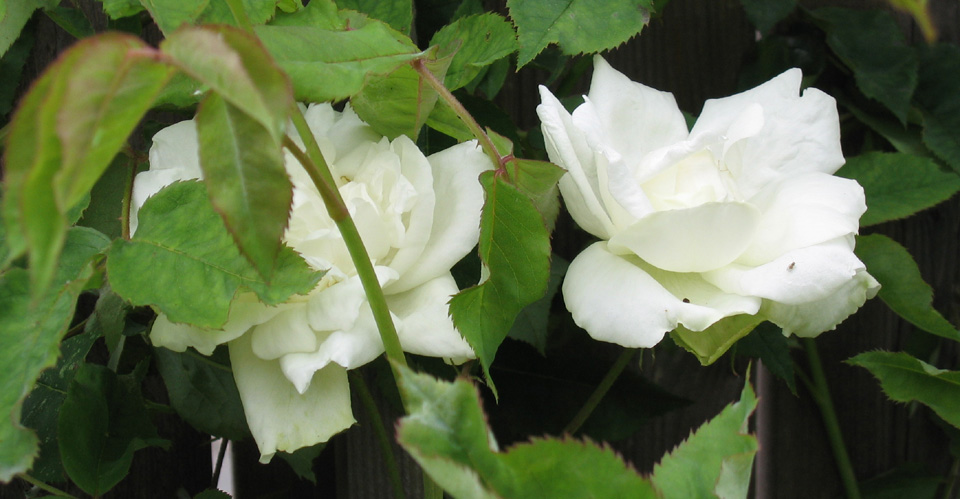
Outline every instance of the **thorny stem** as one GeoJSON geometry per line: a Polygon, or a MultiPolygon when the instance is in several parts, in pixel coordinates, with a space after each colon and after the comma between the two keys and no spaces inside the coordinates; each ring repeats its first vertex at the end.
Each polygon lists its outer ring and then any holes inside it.
{"type": "Polygon", "coordinates": [[[628,348],[623,351],[610,368],[604,377],[576,415],[564,429],[563,432],[570,435],[575,434],[590,416],[610,389],[616,380],[626,367],[637,351],[637,349],[632,349],[628,348]]]}
{"type": "Polygon", "coordinates": [[[807,354],[810,370],[810,377],[803,375],[799,376],[807,387],[819,409],[827,432],[828,438],[846,494],[849,499],[861,499],[858,483],[849,456],[845,447],[837,416],[832,401],[826,378],[816,345],[812,338],[803,338],[803,344],[807,354]]]}
{"type": "Polygon", "coordinates": [[[16,476],[31,484],[41,489],[58,497],[70,499],[77,499],[75,496],[71,495],[64,491],[43,482],[27,474],[23,473],[16,476]]]}
{"type": "MultiPolygon", "coordinates": [[[[332,175],[320,152],[313,136],[308,130],[302,140],[310,147],[311,141],[316,151],[316,156],[322,162],[316,163],[288,137],[284,137],[283,144],[302,165],[319,191],[329,214],[336,224],[346,245],[351,257],[373,313],[388,358],[399,365],[408,366],[381,287],[368,254],[357,229],[335,185],[330,182],[332,175]]],[[[294,115],[294,123],[304,118],[297,111],[294,115]]]]}
{"type": "Polygon", "coordinates": [[[420,75],[439,95],[464,123],[478,140],[484,151],[498,169],[503,169],[507,159],[501,156],[490,138],[472,116],[448,89],[429,70],[425,65],[422,59],[416,59],[410,63],[420,75]]]}
{"type": "Polygon", "coordinates": [[[349,371],[350,384],[356,391],[369,417],[372,421],[373,430],[376,435],[393,489],[395,499],[405,499],[403,484],[391,445],[391,440],[388,435],[373,397],[362,376],[355,370],[349,371]]]}

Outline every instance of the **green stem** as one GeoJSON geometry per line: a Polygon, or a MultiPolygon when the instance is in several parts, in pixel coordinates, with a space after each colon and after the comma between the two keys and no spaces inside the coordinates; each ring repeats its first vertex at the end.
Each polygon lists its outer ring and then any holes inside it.
{"type": "Polygon", "coordinates": [[[629,363],[637,351],[637,349],[625,349],[615,361],[599,384],[576,415],[564,429],[563,432],[571,435],[575,434],[591,415],[600,402],[629,363]]]}
{"type": "Polygon", "coordinates": [[[351,385],[356,391],[370,419],[379,444],[396,499],[401,499],[405,498],[402,481],[391,445],[391,440],[388,435],[373,397],[362,376],[355,370],[350,370],[349,375],[351,385]]]}
{"type": "Polygon", "coordinates": [[[808,386],[815,402],[819,409],[827,432],[828,438],[846,494],[849,499],[857,499],[861,497],[857,480],[848,454],[845,446],[837,417],[832,401],[826,378],[816,345],[812,338],[804,338],[803,342],[807,355],[810,368],[810,378],[801,377],[808,386]]]}
{"type": "Polygon", "coordinates": [[[251,32],[253,31],[251,23],[243,6],[242,0],[225,0],[234,18],[237,22],[240,28],[247,32],[251,32]]]}
{"type": "Polygon", "coordinates": [[[480,125],[448,89],[436,77],[425,65],[422,59],[417,59],[411,62],[412,66],[420,75],[439,95],[444,101],[457,115],[471,131],[478,140],[484,151],[498,169],[503,169],[506,159],[500,155],[492,141],[480,125]]]}
{"type": "Polygon", "coordinates": [[[64,491],[38,480],[27,474],[19,474],[18,477],[31,484],[43,490],[56,496],[71,499],[77,499],[75,496],[71,495],[64,491]]]}
{"type": "MultiPolygon", "coordinates": [[[[303,166],[319,191],[329,215],[335,222],[346,245],[370,305],[388,358],[398,365],[407,366],[406,360],[382,290],[370,259],[356,227],[335,185],[331,181],[332,175],[317,146],[318,157],[322,162],[316,163],[301,150],[290,138],[285,136],[283,144],[303,166]]],[[[312,141],[316,145],[313,135],[307,131],[306,137],[303,137],[305,143],[312,141]]]]}

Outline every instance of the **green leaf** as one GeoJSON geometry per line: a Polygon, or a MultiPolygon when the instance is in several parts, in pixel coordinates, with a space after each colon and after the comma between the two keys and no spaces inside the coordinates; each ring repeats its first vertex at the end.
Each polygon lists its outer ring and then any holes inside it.
{"type": "Polygon", "coordinates": [[[119,482],[127,474],[135,451],[150,446],[163,444],[149,418],[134,375],[119,376],[105,367],[93,364],[83,364],[71,382],[59,416],[59,445],[64,467],[73,482],[87,493],[96,496],[103,494],[119,482]]]}
{"type": "Polygon", "coordinates": [[[846,163],[836,174],[840,176],[857,180],[864,189],[868,208],[859,223],[863,227],[906,217],[944,201],[948,199],[960,189],[960,177],[954,174],[943,172],[935,161],[925,157],[898,153],[871,152],[866,154],[847,159],[846,163]]]}
{"type": "Polygon", "coordinates": [[[63,7],[58,6],[51,9],[45,9],[44,13],[61,28],[75,38],[80,39],[93,36],[95,32],[93,27],[90,22],[79,9],[63,7]]]}
{"type": "Polygon", "coordinates": [[[790,14],[796,6],[796,0],[740,0],[749,20],[757,29],[760,33],[767,33],[780,21],[790,14]]]}
{"type": "Polygon", "coordinates": [[[261,26],[255,28],[255,32],[280,66],[291,77],[296,98],[303,101],[318,102],[341,100],[357,93],[362,88],[367,75],[384,75],[420,56],[419,49],[407,38],[380,22],[371,21],[361,26],[348,29],[335,29],[307,26],[261,26]]]}
{"type": "Polygon", "coordinates": [[[466,126],[453,109],[448,106],[445,101],[441,100],[436,104],[428,117],[426,124],[431,128],[447,135],[461,141],[470,140],[474,138],[472,131],[466,126]]]}
{"type": "Polygon", "coordinates": [[[956,84],[960,76],[960,47],[950,44],[938,44],[920,51],[921,61],[919,82],[916,94],[916,99],[923,116],[923,141],[936,155],[947,163],[960,175],[960,89],[956,84]]]}
{"type": "Polygon", "coordinates": [[[181,72],[177,72],[170,80],[154,101],[154,106],[162,108],[166,107],[178,109],[187,108],[193,108],[199,104],[210,89],[209,86],[203,84],[181,72]]]}
{"type": "Polygon", "coordinates": [[[289,81],[257,38],[238,29],[226,26],[186,27],[169,36],[160,46],[184,72],[208,86],[227,101],[255,119],[269,131],[276,143],[280,143],[286,131],[287,121],[293,105],[292,89],[289,81]]]}
{"type": "Polygon", "coordinates": [[[102,0],[102,6],[104,11],[108,16],[111,19],[115,20],[135,15],[143,11],[145,9],[139,0],[102,0]]]}
{"type": "Polygon", "coordinates": [[[218,328],[226,322],[230,302],[241,287],[252,289],[267,304],[278,304],[294,294],[308,293],[323,275],[312,271],[298,254],[286,247],[281,250],[273,278],[269,285],[260,278],[250,263],[240,254],[220,217],[209,203],[204,185],[195,181],[174,183],[147,200],[139,212],[139,227],[131,241],[117,240],[112,245],[107,263],[107,270],[114,291],[136,305],[155,305],[174,322],[193,324],[202,327],[218,328]]]}
{"type": "Polygon", "coordinates": [[[639,33],[649,21],[653,4],[652,0],[507,0],[507,6],[517,30],[519,43],[518,68],[526,65],[549,44],[557,43],[565,55],[598,52],[616,47],[639,33]]]}
{"type": "Polygon", "coordinates": [[[385,22],[395,29],[407,35],[410,34],[413,21],[413,4],[412,0],[338,0],[337,3],[340,8],[349,9],[364,13],[375,19],[385,22]]]}
{"type": "Polygon", "coordinates": [[[916,155],[929,155],[930,153],[923,143],[920,129],[913,127],[905,128],[900,122],[886,114],[870,114],[858,108],[850,102],[840,100],[840,104],[846,108],[858,119],[889,142],[898,152],[916,155]]]}
{"type": "Polygon", "coordinates": [[[112,354],[120,343],[126,323],[126,317],[131,307],[118,295],[112,290],[108,282],[101,287],[99,297],[92,313],[87,320],[84,331],[93,333],[98,337],[103,336],[108,350],[112,354]]]}
{"type": "Polygon", "coordinates": [[[764,367],[777,377],[784,381],[793,394],[797,396],[794,365],[790,353],[790,349],[787,339],[783,334],[782,329],[768,322],[764,322],[756,328],[749,334],[737,342],[736,349],[736,354],[761,359],[764,367]]]}
{"type": "Polygon", "coordinates": [[[953,426],[960,428],[960,371],[950,371],[938,369],[903,352],[872,351],[860,354],[848,360],[850,364],[866,368],[879,380],[881,387],[890,399],[902,403],[917,401],[929,407],[938,415],[953,426]]]}
{"type": "Polygon", "coordinates": [[[251,262],[260,275],[269,281],[282,246],[281,241],[287,222],[292,201],[292,184],[286,172],[281,146],[264,126],[216,94],[210,94],[201,106],[196,115],[200,162],[212,204],[221,216],[243,255],[251,262]]]}
{"type": "Polygon", "coordinates": [[[299,478],[309,481],[316,485],[317,481],[316,475],[313,470],[313,463],[318,456],[322,453],[327,443],[322,443],[313,446],[301,448],[292,453],[282,452],[276,454],[289,465],[299,478]]]}
{"type": "Polygon", "coordinates": [[[906,463],[889,471],[865,481],[861,482],[860,487],[863,499],[898,499],[907,497],[917,499],[933,499],[937,497],[936,493],[943,481],[943,477],[922,464],[918,463],[906,463]]]}
{"type": "MultiPolygon", "coordinates": [[[[746,382],[739,401],[728,406],[718,415],[695,431],[690,437],[662,459],[654,468],[651,480],[662,496],[666,498],[717,497],[723,498],[746,497],[749,486],[753,458],[759,448],[756,438],[748,433],[749,417],[757,406],[756,396],[750,384],[746,382]]],[[[749,380],[749,369],[745,377],[749,380]]]]}
{"type": "Polygon", "coordinates": [[[5,186],[3,214],[12,243],[8,243],[15,253],[25,247],[29,251],[32,278],[38,294],[53,276],[67,227],[67,212],[85,199],[92,187],[122,146],[172,72],[171,68],[154,61],[155,53],[143,42],[131,36],[110,33],[78,42],[49,67],[23,100],[12,122],[5,152],[5,186]]]}
{"type": "Polygon", "coordinates": [[[458,48],[444,80],[445,86],[452,91],[469,83],[480,73],[481,69],[513,53],[518,47],[515,33],[511,24],[502,16],[492,13],[463,17],[440,29],[430,41],[430,45],[443,48],[457,46],[458,48]]]}
{"type": "Polygon", "coordinates": [[[450,300],[450,313],[455,325],[477,354],[489,379],[489,367],[495,356],[498,347],[509,331],[517,315],[525,307],[543,296],[546,291],[550,269],[550,247],[549,236],[542,217],[529,198],[521,190],[493,171],[488,171],[479,176],[487,197],[482,211],[479,244],[480,257],[489,272],[489,279],[459,293],[450,300]]]}
{"type": "Polygon", "coordinates": [[[143,7],[146,8],[157,25],[165,35],[170,35],[179,28],[182,24],[193,24],[205,10],[209,4],[210,0],[198,0],[190,2],[186,2],[181,0],[139,0],[143,7]]]}
{"type": "Polygon", "coordinates": [[[864,95],[885,105],[904,124],[912,96],[917,85],[919,65],[916,52],[908,46],[900,29],[890,14],[881,10],[860,10],[830,7],[814,10],[811,15],[820,22],[827,35],[827,44],[842,61],[853,71],[857,85],[864,95]]]}
{"type": "Polygon", "coordinates": [[[122,237],[122,216],[123,200],[127,190],[127,185],[131,178],[132,170],[137,167],[132,157],[122,153],[116,156],[107,169],[93,187],[90,193],[90,203],[86,206],[77,222],[80,225],[92,228],[102,233],[111,239],[122,237]]]}
{"type": "Polygon", "coordinates": [[[63,482],[65,477],[59,453],[57,425],[59,413],[70,382],[98,336],[95,332],[87,332],[64,340],[60,346],[60,357],[55,367],[41,373],[36,386],[23,403],[23,415],[21,421],[24,426],[37,432],[40,444],[39,453],[30,472],[33,477],[45,482],[63,482]]]}
{"type": "Polygon", "coordinates": [[[431,477],[454,497],[622,497],[651,498],[656,497],[650,483],[624,464],[610,449],[601,448],[589,442],[543,439],[515,446],[507,453],[496,452],[496,444],[487,426],[475,386],[462,379],[449,383],[400,367],[400,387],[410,414],[399,421],[398,440],[431,477]]]}
{"type": "Polygon", "coordinates": [[[559,197],[558,181],[567,172],[558,166],[550,162],[516,158],[509,160],[505,166],[508,177],[512,183],[533,200],[535,206],[542,216],[548,232],[552,232],[558,215],[560,206],[559,197]]]}
{"type": "Polygon", "coordinates": [[[32,15],[35,10],[41,7],[40,2],[33,0],[14,0],[6,9],[6,15],[0,18],[0,56],[4,56],[7,51],[20,35],[23,28],[32,15]]]}
{"type": "Polygon", "coordinates": [[[38,437],[19,425],[23,398],[34,388],[37,378],[43,370],[55,364],[59,351],[58,346],[70,323],[78,296],[93,272],[90,260],[108,246],[109,240],[94,230],[83,228],[73,228],[68,232],[57,272],[48,291],[36,300],[31,299],[28,272],[15,267],[0,275],[0,344],[4,345],[0,353],[0,395],[0,443],[0,482],[9,482],[15,474],[27,471],[36,455],[38,437]]]}
{"type": "MultiPolygon", "coordinates": [[[[376,132],[393,140],[400,135],[406,135],[413,140],[417,139],[420,129],[427,120],[438,100],[439,95],[429,84],[425,82],[419,73],[409,65],[403,65],[384,76],[370,75],[361,90],[351,98],[351,105],[361,119],[372,126],[376,132]]],[[[428,71],[441,81],[451,61],[451,56],[436,57],[438,52],[435,48],[429,51],[430,55],[421,60],[428,71]]]]}
{"type": "Polygon", "coordinates": [[[570,263],[554,253],[551,259],[550,277],[548,283],[546,294],[541,298],[526,307],[519,313],[507,336],[527,343],[534,347],[541,355],[545,355],[549,330],[549,319],[552,302],[560,288],[560,285],[570,263]]]}
{"type": "Polygon", "coordinates": [[[679,324],[675,331],[670,332],[670,336],[677,344],[696,356],[702,365],[709,365],[717,360],[740,339],[746,336],[766,319],[758,315],[742,314],[724,318],[702,331],[692,331],[679,324]]]}
{"type": "Polygon", "coordinates": [[[857,237],[855,253],[866,265],[869,272],[881,285],[878,295],[893,311],[912,324],[930,333],[960,342],[960,332],[938,312],[932,306],[933,291],[923,279],[915,262],[907,250],[899,244],[886,236],[878,234],[857,237]]]}
{"type": "Polygon", "coordinates": [[[230,365],[229,358],[225,347],[220,347],[209,357],[200,355],[192,349],[184,352],[174,352],[164,348],[154,348],[154,356],[158,370],[163,378],[170,400],[170,404],[185,421],[201,432],[233,440],[241,440],[250,436],[245,418],[243,408],[230,365]]]}
{"type": "Polygon", "coordinates": [[[345,29],[345,20],[340,14],[335,3],[331,0],[312,0],[304,7],[296,12],[289,13],[285,12],[277,13],[276,17],[269,23],[274,26],[305,26],[328,29],[345,29]]]}

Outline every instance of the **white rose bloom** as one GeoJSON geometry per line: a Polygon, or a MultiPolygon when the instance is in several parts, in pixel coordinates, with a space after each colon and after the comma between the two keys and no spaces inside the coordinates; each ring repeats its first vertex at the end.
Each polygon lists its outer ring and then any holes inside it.
{"type": "MultiPolygon", "coordinates": [[[[279,450],[289,452],[324,441],[353,424],[346,370],[368,363],[385,351],[350,255],[335,224],[328,215],[320,195],[299,163],[287,152],[286,167],[294,185],[292,209],[284,240],[314,268],[328,272],[309,296],[292,296],[288,302],[271,308],[261,303],[253,293],[240,294],[233,302],[227,324],[220,330],[213,331],[171,322],[162,314],[158,317],[151,332],[152,343],[180,352],[192,346],[208,356],[218,344],[228,343],[235,378],[248,423],[265,463],[279,450]]],[[[348,107],[341,114],[327,104],[311,106],[304,115],[318,142],[376,269],[404,351],[462,361],[475,355],[450,321],[447,302],[459,290],[449,270],[477,244],[483,193],[477,176],[491,164],[473,140],[426,157],[405,135],[391,141],[375,133],[348,107]]],[[[201,178],[195,122],[186,120],[156,133],[150,153],[150,170],[139,174],[134,185],[133,208],[138,210],[147,198],[174,181],[201,178]]],[[[137,229],[136,211],[131,214],[131,230],[137,229]]]]}
{"type": "Polygon", "coordinates": [[[843,164],[838,117],[834,99],[812,87],[800,96],[801,70],[793,69],[756,88],[730,97],[707,101],[695,126],[689,131],[672,95],[635,83],[597,57],[589,95],[571,115],[547,89],[541,86],[542,104],[537,107],[550,159],[568,171],[559,184],[566,206],[578,225],[600,239],[572,261],[562,287],[565,301],[576,322],[597,339],[632,347],[651,347],[680,324],[693,331],[701,331],[725,317],[755,313],[783,328],[785,333],[809,337],[833,328],[876,294],[879,286],[852,251],[859,218],[866,209],[863,190],[856,182],[831,175],[843,164]]]}

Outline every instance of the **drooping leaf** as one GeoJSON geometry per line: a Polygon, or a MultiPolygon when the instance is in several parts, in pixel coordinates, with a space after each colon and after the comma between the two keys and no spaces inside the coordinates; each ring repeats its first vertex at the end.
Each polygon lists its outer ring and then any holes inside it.
{"type": "MultiPolygon", "coordinates": [[[[546,357],[536,354],[527,345],[509,341],[504,342],[498,351],[497,360],[491,367],[492,375],[498,378],[496,408],[489,416],[489,423],[503,447],[541,435],[562,436],[564,430],[590,397],[610,368],[613,358],[599,352],[614,353],[607,345],[600,345],[585,335],[579,335],[563,344],[563,348],[551,348],[546,357]]],[[[646,379],[634,370],[628,369],[621,373],[576,433],[577,437],[585,437],[598,442],[614,442],[628,438],[654,418],[688,405],[689,401],[672,394],[646,379]]],[[[632,363],[639,357],[634,351],[632,363]]]]}
{"type": "Polygon", "coordinates": [[[281,247],[281,238],[287,225],[292,198],[292,184],[286,172],[281,146],[263,125],[215,93],[206,98],[196,115],[200,162],[212,204],[220,214],[241,252],[253,265],[257,272],[269,282],[281,247]]]}
{"type": "Polygon", "coordinates": [[[528,343],[536,349],[541,355],[545,354],[549,330],[549,321],[551,304],[558,291],[569,264],[566,260],[555,254],[551,258],[551,269],[546,295],[524,308],[518,315],[508,334],[509,337],[528,343]]]}
{"type": "Polygon", "coordinates": [[[410,0],[392,0],[388,1],[378,0],[338,0],[337,5],[343,9],[350,9],[367,14],[372,18],[376,19],[388,24],[395,29],[407,35],[410,34],[413,18],[413,2],[410,0]]]}
{"type": "Polygon", "coordinates": [[[286,462],[287,462],[299,478],[310,481],[311,483],[316,484],[317,480],[316,474],[313,470],[313,463],[318,456],[322,453],[326,445],[325,442],[308,447],[300,448],[292,453],[280,452],[276,455],[286,462]]]}
{"type": "Polygon", "coordinates": [[[529,197],[506,179],[490,170],[479,176],[487,197],[482,212],[479,245],[480,256],[489,273],[489,278],[480,284],[462,291],[451,299],[450,310],[454,323],[476,353],[489,377],[489,368],[498,347],[509,331],[517,315],[523,308],[543,296],[546,291],[550,269],[549,263],[550,251],[549,235],[542,217],[529,197]]]}
{"type": "Polygon", "coordinates": [[[653,0],[508,0],[507,7],[517,29],[519,44],[518,68],[526,65],[549,44],[557,43],[565,54],[593,53],[616,47],[639,33],[649,21],[653,4],[653,0]]]}
{"type": "Polygon", "coordinates": [[[617,497],[653,498],[657,496],[649,482],[625,465],[612,451],[587,442],[545,439],[515,446],[507,452],[497,452],[495,442],[486,424],[475,387],[463,379],[449,383],[401,367],[400,387],[410,413],[400,421],[398,431],[399,441],[435,481],[454,497],[617,497]]]}
{"type": "MultiPolygon", "coordinates": [[[[757,439],[749,434],[748,421],[757,404],[757,398],[750,384],[746,382],[739,401],[727,406],[722,412],[695,431],[690,437],[662,459],[654,468],[651,480],[662,496],[667,498],[712,497],[729,498],[746,497],[749,486],[753,458],[758,449],[757,439]]],[[[749,370],[745,377],[749,380],[749,370]]]]}
{"type": "Polygon", "coordinates": [[[952,44],[938,44],[920,51],[921,62],[919,83],[916,94],[916,100],[923,116],[923,143],[960,175],[960,89],[956,84],[960,76],[960,48],[952,44]]]}
{"type": "Polygon", "coordinates": [[[887,472],[860,483],[861,494],[864,499],[898,499],[908,497],[918,499],[933,499],[937,497],[936,493],[943,481],[942,476],[920,463],[906,463],[887,472]]]}
{"type": "Polygon", "coordinates": [[[130,241],[118,240],[113,243],[107,262],[107,271],[114,291],[135,305],[155,305],[174,322],[186,323],[204,327],[217,328],[225,323],[231,300],[241,287],[252,289],[264,303],[277,304],[292,295],[310,292],[322,275],[311,270],[299,255],[285,246],[280,252],[273,278],[269,285],[260,278],[253,267],[238,251],[219,216],[210,205],[203,183],[193,181],[176,183],[165,188],[145,202],[138,215],[140,222],[136,234],[130,241]]]}
{"type": "Polygon", "coordinates": [[[15,254],[25,249],[29,252],[32,278],[36,293],[40,293],[52,277],[66,232],[68,211],[84,200],[172,73],[172,69],[155,61],[155,53],[143,42],[131,36],[111,33],[78,42],[48,68],[21,103],[11,125],[5,157],[3,212],[8,231],[8,245],[15,254]]]}
{"type": "Polygon", "coordinates": [[[929,285],[924,281],[914,260],[905,248],[893,240],[881,234],[873,234],[865,236],[858,236],[855,251],[856,255],[866,264],[868,270],[881,285],[878,295],[893,311],[912,324],[930,333],[960,342],[960,332],[936,310],[932,306],[933,293],[929,285]]]}
{"type": "MultiPolygon", "coordinates": [[[[372,126],[374,130],[392,140],[400,135],[406,135],[413,140],[417,139],[420,129],[427,120],[438,100],[439,94],[411,65],[403,65],[384,76],[370,75],[362,89],[351,98],[351,105],[361,119],[372,126]]],[[[451,55],[440,55],[434,48],[419,62],[436,78],[441,81],[451,61],[451,55]]]]}
{"type": "Polygon", "coordinates": [[[510,23],[502,16],[492,13],[487,13],[461,18],[439,30],[431,40],[430,45],[442,47],[453,46],[458,47],[444,81],[445,86],[452,91],[465,85],[475,78],[483,68],[513,53],[517,48],[516,35],[510,23]]]}
{"type": "Polygon", "coordinates": [[[763,366],[775,376],[784,381],[792,393],[796,395],[796,383],[794,367],[787,338],[783,334],[782,329],[769,322],[764,322],[743,338],[736,343],[736,354],[756,358],[763,362],[763,366]]]}
{"type": "Polygon", "coordinates": [[[66,479],[59,454],[57,422],[60,410],[66,395],[69,384],[98,336],[93,330],[64,340],[60,346],[60,357],[55,367],[44,371],[37,380],[37,385],[24,401],[23,408],[22,425],[35,431],[39,439],[39,453],[30,471],[31,476],[46,482],[60,482],[66,479]]]}
{"type": "Polygon", "coordinates": [[[916,52],[908,46],[901,31],[890,14],[881,10],[860,10],[830,7],[815,10],[812,14],[821,24],[827,35],[827,43],[834,52],[853,72],[858,87],[866,97],[875,99],[887,107],[904,124],[912,96],[917,85],[919,65],[916,52]]]}
{"type": "Polygon", "coordinates": [[[0,274],[0,342],[4,347],[0,352],[0,396],[0,460],[0,482],[9,482],[14,475],[28,470],[37,452],[37,436],[20,426],[22,400],[32,390],[41,371],[55,364],[59,350],[58,346],[70,323],[78,296],[93,272],[89,261],[109,245],[109,240],[94,230],[75,227],[68,232],[57,272],[48,291],[36,300],[31,299],[29,276],[26,270],[14,268],[0,274]]]}
{"type": "Polygon", "coordinates": [[[866,154],[847,159],[846,163],[836,175],[857,180],[864,189],[868,208],[859,223],[862,227],[906,217],[944,201],[960,190],[960,177],[954,174],[943,172],[933,160],[924,157],[898,153],[871,152],[866,154]]]}
{"type": "Polygon", "coordinates": [[[166,442],[159,438],[146,410],[136,377],[132,375],[120,376],[103,366],[92,364],[83,364],[71,382],[60,412],[58,425],[59,435],[58,441],[64,468],[74,483],[90,495],[99,496],[113,487],[127,474],[135,451],[153,445],[162,445],[166,442]]]}
{"type": "Polygon", "coordinates": [[[938,369],[903,352],[872,351],[860,354],[848,360],[848,363],[866,368],[879,380],[881,387],[890,399],[902,403],[917,401],[929,407],[951,425],[960,428],[960,371],[950,371],[938,369]]]}
{"type": "Polygon", "coordinates": [[[758,315],[742,314],[724,318],[702,331],[691,331],[680,324],[674,331],[670,332],[670,336],[677,344],[696,356],[702,365],[709,365],[717,360],[740,339],[746,336],[766,319],[758,315]]]}
{"type": "Polygon", "coordinates": [[[796,6],[796,0],[741,0],[740,2],[746,12],[748,18],[760,33],[768,33],[773,27],[776,24],[792,12],[796,6]]]}
{"type": "Polygon", "coordinates": [[[186,27],[170,35],[160,46],[161,50],[170,56],[181,69],[194,78],[207,85],[227,101],[249,115],[266,128],[277,143],[281,142],[293,104],[292,90],[289,81],[257,38],[236,28],[225,26],[186,27]]]}
{"type": "Polygon", "coordinates": [[[360,26],[353,26],[348,29],[333,29],[309,26],[262,26],[255,28],[255,32],[283,70],[289,75],[293,83],[295,96],[299,101],[320,102],[344,99],[358,92],[363,86],[365,79],[368,75],[383,75],[420,56],[417,47],[407,38],[380,22],[371,20],[360,26]]]}
{"type": "Polygon", "coordinates": [[[170,404],[184,420],[200,431],[231,440],[240,440],[250,436],[238,390],[232,373],[226,348],[221,347],[216,350],[212,356],[206,357],[191,349],[184,352],[174,352],[164,348],[154,348],[154,357],[170,398],[170,404]]]}

